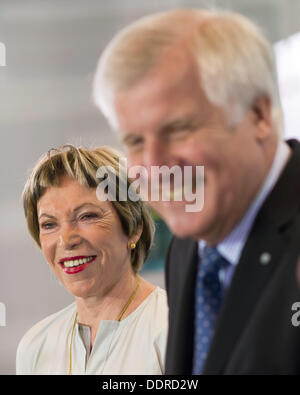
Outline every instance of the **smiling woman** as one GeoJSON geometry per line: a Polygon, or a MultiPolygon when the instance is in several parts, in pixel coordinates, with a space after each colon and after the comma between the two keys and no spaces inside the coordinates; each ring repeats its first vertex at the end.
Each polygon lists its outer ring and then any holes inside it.
{"type": "Polygon", "coordinates": [[[163,374],[163,369],[167,331],[167,307],[165,291],[148,283],[137,274],[147,257],[151,246],[154,230],[153,221],[146,205],[141,201],[101,201],[96,193],[97,184],[102,180],[95,177],[99,166],[113,166],[117,175],[116,182],[130,184],[125,172],[120,167],[119,154],[109,148],[87,149],[67,146],[57,150],[51,150],[38,161],[24,188],[23,201],[28,228],[33,238],[41,249],[51,269],[63,285],[75,298],[75,303],[41,321],[28,331],[20,342],[17,353],[17,374],[163,374]]]}

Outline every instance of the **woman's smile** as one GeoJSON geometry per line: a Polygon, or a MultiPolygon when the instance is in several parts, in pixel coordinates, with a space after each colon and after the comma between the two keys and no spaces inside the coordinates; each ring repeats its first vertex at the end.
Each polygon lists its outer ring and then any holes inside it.
{"type": "Polygon", "coordinates": [[[77,256],[65,258],[60,259],[59,264],[62,268],[65,273],[68,274],[75,274],[80,272],[84,270],[96,259],[97,255],[92,255],[90,256],[77,256]]]}

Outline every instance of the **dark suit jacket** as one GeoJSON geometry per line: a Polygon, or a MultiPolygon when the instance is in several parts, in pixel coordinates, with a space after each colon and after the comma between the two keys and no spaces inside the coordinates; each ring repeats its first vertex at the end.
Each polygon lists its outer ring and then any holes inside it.
{"type": "MultiPolygon", "coordinates": [[[[292,139],[289,143],[293,153],[274,188],[270,193],[257,215],[237,266],[230,286],[224,299],[204,369],[203,374],[300,374],[300,327],[292,326],[292,305],[296,302],[300,302],[300,289],[296,276],[296,266],[300,249],[300,223],[299,219],[300,199],[300,143],[292,139]],[[271,255],[270,263],[264,265],[260,263],[260,255],[268,251],[271,255]]],[[[194,325],[194,291],[198,258],[197,253],[197,243],[189,239],[181,239],[173,238],[168,253],[165,272],[169,306],[169,332],[166,362],[166,374],[191,374],[192,369],[194,325]]]]}

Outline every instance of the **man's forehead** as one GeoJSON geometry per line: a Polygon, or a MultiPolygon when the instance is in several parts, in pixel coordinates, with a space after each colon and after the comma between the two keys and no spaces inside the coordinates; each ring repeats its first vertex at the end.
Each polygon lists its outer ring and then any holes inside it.
{"type": "Polygon", "coordinates": [[[167,91],[168,91],[179,83],[188,79],[198,79],[198,68],[192,56],[183,45],[168,48],[163,54],[159,62],[158,62],[145,74],[127,88],[116,93],[117,96],[122,97],[126,97],[134,95],[140,98],[147,97],[146,93],[151,92],[155,93],[157,90],[161,95],[163,87],[167,91]]]}
{"type": "Polygon", "coordinates": [[[151,126],[152,122],[159,118],[168,123],[173,121],[191,111],[196,102],[202,93],[198,77],[193,68],[185,68],[184,72],[178,73],[174,70],[165,68],[156,71],[146,77],[136,85],[124,92],[116,93],[114,102],[119,128],[123,132],[127,132],[135,130],[134,124],[143,124],[151,126]]]}

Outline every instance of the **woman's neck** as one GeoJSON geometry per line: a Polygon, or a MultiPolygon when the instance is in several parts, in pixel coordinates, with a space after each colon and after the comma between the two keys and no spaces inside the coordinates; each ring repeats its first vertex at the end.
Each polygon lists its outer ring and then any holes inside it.
{"type": "Polygon", "coordinates": [[[103,295],[95,295],[84,298],[76,297],[77,310],[78,314],[78,322],[85,325],[89,326],[91,331],[91,345],[93,345],[95,340],[99,325],[102,320],[108,320],[117,321],[120,314],[134,292],[134,296],[122,316],[123,319],[133,312],[154,289],[154,286],[141,278],[139,278],[139,284],[137,289],[138,275],[131,271],[128,275],[123,275],[120,280],[115,284],[103,295]]]}
{"type": "Polygon", "coordinates": [[[101,294],[91,295],[84,298],[82,297],[76,297],[76,301],[78,314],[78,321],[81,323],[92,327],[96,325],[98,326],[101,320],[117,320],[118,317],[122,309],[128,300],[136,285],[137,279],[137,275],[132,272],[128,272],[125,276],[123,274],[117,282],[113,284],[101,294]]]}

